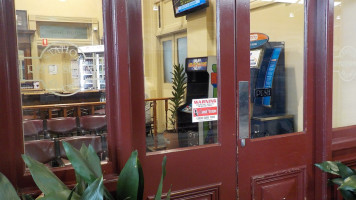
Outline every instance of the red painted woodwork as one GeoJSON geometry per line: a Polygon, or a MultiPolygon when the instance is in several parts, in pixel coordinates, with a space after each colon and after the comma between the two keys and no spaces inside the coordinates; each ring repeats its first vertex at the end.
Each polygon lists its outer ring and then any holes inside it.
{"type": "MultiPolygon", "coordinates": [[[[103,7],[106,45],[105,46],[106,56],[105,54],[107,80],[106,95],[107,93],[108,137],[108,145],[110,162],[101,166],[104,173],[105,183],[109,189],[114,190],[117,178],[118,170],[126,161],[132,150],[131,139],[132,134],[131,118],[126,116],[131,116],[130,101],[130,84],[128,58],[128,34],[125,28],[127,21],[121,19],[126,19],[125,1],[103,0],[103,7]]],[[[0,0],[0,47],[2,48],[0,52],[0,83],[1,87],[0,98],[0,107],[1,111],[0,120],[0,143],[1,147],[0,156],[0,172],[4,173],[14,185],[18,188],[20,192],[34,193],[38,192],[30,174],[25,169],[25,165],[21,158],[24,151],[24,143],[23,139],[21,101],[19,86],[19,79],[17,71],[17,45],[14,1],[10,0],[0,0]]],[[[71,167],[53,168],[54,173],[67,184],[73,184],[75,179],[74,171],[71,167]]]]}
{"type": "MultiPolygon", "coordinates": [[[[217,34],[220,45],[218,45],[218,85],[219,111],[218,132],[219,144],[210,145],[151,153],[146,154],[145,135],[144,102],[144,74],[142,41],[141,0],[129,0],[127,3],[128,20],[130,36],[129,34],[130,53],[129,60],[131,72],[131,97],[132,111],[133,115],[129,116],[132,120],[133,126],[133,134],[134,138],[133,142],[134,148],[138,149],[144,172],[145,178],[145,187],[144,198],[155,194],[160,178],[162,156],[167,155],[167,174],[163,191],[167,192],[171,183],[172,185],[172,191],[186,191],[194,188],[212,184],[221,183],[219,191],[218,198],[223,200],[236,199],[237,170],[236,165],[237,161],[236,146],[236,83],[235,75],[236,71],[234,59],[234,41],[236,36],[234,31],[235,11],[235,0],[227,0],[219,1],[219,9],[217,12],[217,34]]],[[[185,199],[193,199],[188,194],[185,199]]],[[[210,199],[204,196],[197,199],[210,199]]]]}
{"type": "Polygon", "coordinates": [[[265,174],[253,177],[252,178],[252,199],[289,199],[293,200],[304,199],[305,194],[306,190],[306,184],[305,167],[300,167],[298,168],[285,170],[281,171],[271,174],[265,174]]]}
{"type": "MultiPolygon", "coordinates": [[[[283,196],[287,199],[314,199],[314,167],[313,146],[315,126],[315,80],[315,43],[316,1],[310,0],[305,5],[305,27],[304,76],[304,110],[303,116],[304,132],[280,135],[254,139],[246,139],[246,146],[242,148],[240,140],[238,143],[238,152],[239,156],[238,169],[239,170],[238,177],[239,195],[240,199],[278,199],[283,196]],[[277,176],[273,178],[265,180],[258,178],[271,174],[282,174],[300,168],[299,166],[305,166],[305,168],[290,178],[277,176]],[[257,180],[253,179],[257,177],[257,180]]],[[[237,81],[250,81],[250,74],[249,63],[249,41],[248,37],[250,32],[249,21],[250,14],[249,11],[250,0],[241,0],[237,2],[236,11],[237,15],[236,18],[242,20],[237,20],[236,28],[238,36],[236,40],[237,77],[237,81]]]]}
{"type": "MultiPolygon", "coordinates": [[[[333,86],[332,82],[333,70],[332,72],[333,56],[333,10],[333,1],[328,0],[324,1],[317,1],[316,4],[317,10],[316,14],[317,22],[315,26],[316,37],[315,44],[315,63],[316,67],[315,76],[315,101],[317,102],[315,106],[315,162],[318,163],[332,159],[331,154],[332,132],[332,90],[333,86]]],[[[315,199],[325,199],[330,198],[330,191],[327,186],[327,174],[316,168],[315,169],[315,199]]]]}
{"type": "MultiPolygon", "coordinates": [[[[171,194],[171,199],[174,200],[178,199],[193,200],[218,200],[219,198],[219,190],[221,186],[220,184],[215,184],[213,185],[203,186],[195,188],[191,188],[186,190],[176,191],[172,193],[171,194]]],[[[153,200],[154,198],[154,196],[150,196],[149,198],[148,196],[148,200],[153,200]]],[[[164,199],[167,196],[163,196],[164,199]]]]}

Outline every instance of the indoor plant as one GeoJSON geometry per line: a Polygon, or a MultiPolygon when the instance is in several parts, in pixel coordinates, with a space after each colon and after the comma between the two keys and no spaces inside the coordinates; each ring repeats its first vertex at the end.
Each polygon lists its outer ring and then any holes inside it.
{"type": "MultiPolygon", "coordinates": [[[[38,199],[45,200],[98,200],[106,199],[111,200],[116,199],[120,200],[131,199],[135,199],[139,200],[143,198],[143,188],[144,184],[143,179],[143,172],[138,157],[137,151],[132,152],[132,153],[121,172],[119,178],[117,185],[117,193],[116,197],[113,197],[103,184],[103,175],[101,169],[100,161],[95,151],[91,145],[87,148],[84,144],[79,151],[71,146],[70,144],[63,142],[63,145],[67,155],[75,171],[77,183],[75,187],[71,190],[61,181],[54,175],[54,173],[43,164],[38,162],[27,155],[23,155],[23,159],[28,167],[35,182],[44,195],[44,197],[38,197],[38,199]]],[[[20,199],[15,190],[11,184],[4,175],[0,173],[0,199],[9,199],[13,200],[20,199]]],[[[166,158],[165,156],[162,163],[162,175],[155,199],[156,200],[161,199],[163,180],[166,174],[165,170],[166,158]]],[[[23,196],[23,199],[33,199],[29,196],[23,196]]],[[[167,199],[170,200],[170,190],[167,195],[167,199]]]]}
{"type": "Polygon", "coordinates": [[[323,171],[331,174],[339,176],[340,177],[334,178],[329,180],[330,182],[339,186],[338,189],[341,193],[345,200],[355,200],[356,198],[356,172],[355,170],[348,167],[340,162],[332,161],[324,161],[326,162],[315,164],[315,165],[323,171]]]}
{"type": "Polygon", "coordinates": [[[171,113],[169,120],[172,126],[173,126],[173,130],[167,130],[164,132],[164,136],[166,140],[166,145],[167,149],[171,149],[176,148],[179,146],[178,141],[178,136],[177,131],[178,133],[177,116],[177,111],[184,101],[184,97],[186,86],[186,80],[185,71],[183,65],[177,64],[179,65],[173,65],[172,80],[172,94],[173,96],[170,103],[170,107],[169,109],[171,113]]]}

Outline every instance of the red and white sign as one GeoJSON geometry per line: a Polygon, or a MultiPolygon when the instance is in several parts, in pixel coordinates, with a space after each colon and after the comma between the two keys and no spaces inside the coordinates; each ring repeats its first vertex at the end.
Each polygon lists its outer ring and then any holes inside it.
{"type": "Polygon", "coordinates": [[[48,40],[46,39],[42,39],[42,45],[44,46],[48,46],[48,40]]]}
{"type": "Polygon", "coordinates": [[[197,122],[214,121],[218,120],[218,113],[217,98],[208,98],[206,99],[193,99],[192,102],[192,122],[197,122]]]}

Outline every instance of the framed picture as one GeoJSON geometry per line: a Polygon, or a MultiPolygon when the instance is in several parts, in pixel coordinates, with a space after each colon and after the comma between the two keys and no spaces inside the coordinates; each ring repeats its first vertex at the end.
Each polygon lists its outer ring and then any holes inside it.
{"type": "Polygon", "coordinates": [[[27,13],[27,11],[25,10],[16,10],[16,17],[17,29],[20,30],[28,30],[27,13]]]}

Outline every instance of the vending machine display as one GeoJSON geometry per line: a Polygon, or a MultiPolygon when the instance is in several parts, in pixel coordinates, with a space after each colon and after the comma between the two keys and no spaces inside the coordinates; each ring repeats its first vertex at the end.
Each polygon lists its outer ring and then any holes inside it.
{"type": "Polygon", "coordinates": [[[285,79],[285,46],[284,42],[268,42],[269,39],[267,35],[259,33],[252,33],[251,36],[250,51],[251,95],[251,137],[256,138],[268,136],[272,135],[276,135],[294,132],[294,116],[286,114],[286,92],[287,94],[285,79]]]}

